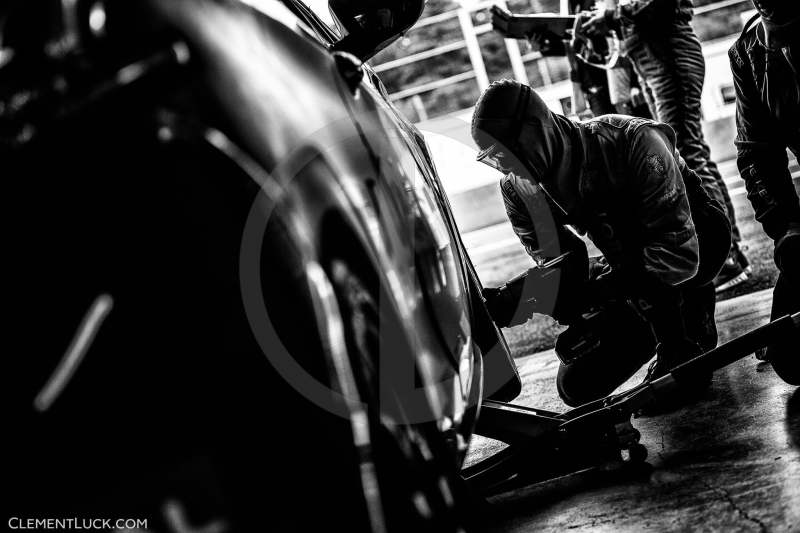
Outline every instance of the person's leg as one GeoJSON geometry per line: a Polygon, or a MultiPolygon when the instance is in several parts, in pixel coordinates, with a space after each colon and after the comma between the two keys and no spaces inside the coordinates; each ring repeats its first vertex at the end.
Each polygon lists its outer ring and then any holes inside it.
{"type": "Polygon", "coordinates": [[[717,165],[710,157],[710,152],[708,158],[707,158],[709,170],[715,178],[722,197],[731,226],[731,230],[732,242],[735,247],[742,239],[741,234],[736,221],[735,209],[727,187],[725,184],[717,165]]]}
{"type": "MultiPolygon", "coordinates": [[[[602,307],[585,312],[568,324],[570,328],[558,335],[555,350],[562,362],[559,367],[556,383],[559,395],[566,404],[575,407],[605,397],[626,381],[651,359],[655,351],[655,339],[650,325],[628,302],[612,300],[602,307]]],[[[609,266],[604,257],[589,259],[589,278],[594,279],[609,271],[609,266]]]]}
{"type": "Polygon", "coordinates": [[[705,65],[701,47],[693,33],[684,37],[682,31],[675,35],[640,42],[631,50],[629,55],[641,79],[646,85],[653,97],[658,120],[669,125],[676,132],[678,150],[689,167],[701,177],[703,186],[711,196],[723,205],[727,204],[720,189],[720,181],[708,167],[708,148],[704,141],[701,125],[701,97],[705,71],[705,65]]]}
{"type": "Polygon", "coordinates": [[[565,344],[575,345],[584,355],[567,364],[560,363],[556,383],[559,395],[566,404],[574,407],[602,398],[610,394],[632,376],[653,357],[655,349],[655,340],[649,324],[626,302],[611,303],[594,320],[573,324],[567,331],[559,336],[556,349],[563,359],[569,350],[562,350],[565,344]]]}
{"type": "Polygon", "coordinates": [[[630,86],[630,97],[627,101],[616,104],[616,112],[620,114],[649,119],[653,120],[654,116],[652,103],[647,90],[643,87],[643,83],[640,79],[630,60],[626,57],[619,57],[619,68],[626,69],[628,82],[630,86]]]}
{"type": "Polygon", "coordinates": [[[710,149],[705,139],[702,127],[702,93],[705,77],[705,62],[701,45],[690,25],[676,27],[676,31],[669,40],[669,49],[673,50],[676,73],[683,89],[683,112],[675,113],[675,117],[665,121],[676,130],[679,151],[687,162],[688,166],[700,174],[704,173],[717,185],[712,189],[708,189],[710,194],[716,194],[715,198],[725,205],[731,226],[732,239],[734,243],[741,239],[736,223],[734,208],[728,191],[717,165],[711,158],[710,149]]]}
{"type": "Polygon", "coordinates": [[[737,245],[741,238],[736,222],[735,211],[726,186],[717,166],[710,158],[710,150],[705,140],[701,125],[701,97],[705,74],[705,62],[700,43],[690,26],[676,26],[669,37],[641,43],[632,50],[630,55],[641,79],[646,83],[654,98],[658,119],[670,125],[676,133],[678,150],[690,168],[698,174],[707,193],[723,205],[731,225],[731,238],[732,242],[728,263],[723,271],[724,275],[714,283],[721,288],[728,288],[745,280],[749,264],[737,245]]]}
{"type": "Polygon", "coordinates": [[[621,349],[618,353],[604,352],[577,361],[567,365],[562,362],[559,366],[556,382],[558,394],[564,402],[571,407],[576,407],[606,397],[624,383],[652,358],[653,352],[636,352],[629,350],[621,349]]]}
{"type": "Polygon", "coordinates": [[[704,352],[714,349],[718,342],[718,334],[715,319],[715,311],[716,297],[713,284],[709,283],[700,287],[684,289],[682,311],[689,338],[700,346],[704,352]]]}
{"type": "Polygon", "coordinates": [[[697,287],[713,284],[730,254],[731,244],[731,235],[730,224],[723,207],[716,201],[708,197],[698,185],[699,180],[696,174],[684,166],[684,178],[687,186],[692,216],[698,240],[699,252],[699,262],[697,274],[688,284],[692,287],[697,287]]]}
{"type": "MultiPolygon", "coordinates": [[[[559,367],[556,384],[559,395],[567,405],[576,406],[607,396],[626,381],[651,359],[656,348],[656,338],[660,341],[656,363],[648,370],[648,379],[654,379],[663,375],[670,369],[716,346],[717,332],[714,318],[715,296],[713,285],[707,283],[703,287],[688,289],[655,288],[644,294],[637,313],[628,303],[611,303],[592,323],[583,322],[574,324],[559,336],[556,349],[563,359],[569,352],[564,345],[581,347],[574,351],[586,354],[559,367]]],[[[702,375],[688,388],[683,388],[678,396],[683,399],[691,399],[690,389],[701,392],[710,382],[708,375],[702,375]]]]}
{"type": "MultiPolygon", "coordinates": [[[[713,319],[714,294],[711,285],[710,300],[708,290],[690,294],[689,301],[683,302],[683,290],[666,288],[647,291],[647,301],[640,302],[638,312],[626,303],[612,304],[604,310],[601,318],[588,325],[581,323],[571,325],[568,331],[560,335],[555,349],[562,357],[569,350],[562,350],[562,344],[580,346],[585,355],[559,367],[556,383],[559,395],[567,405],[578,406],[607,396],[631,377],[652,358],[658,338],[657,359],[648,371],[648,381],[663,376],[668,370],[696,356],[716,342],[716,329],[713,319]],[[700,307],[690,311],[689,306],[700,307]]],[[[702,389],[709,383],[708,376],[699,376],[692,388],[702,389]]],[[[681,398],[686,397],[685,389],[678,394],[681,398]]]]}

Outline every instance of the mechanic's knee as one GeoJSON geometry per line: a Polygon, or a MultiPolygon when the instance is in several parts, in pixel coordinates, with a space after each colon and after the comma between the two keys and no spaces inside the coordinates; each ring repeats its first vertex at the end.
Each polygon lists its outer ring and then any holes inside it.
{"type": "Polygon", "coordinates": [[[605,387],[598,387],[598,381],[591,376],[572,365],[568,365],[560,364],[556,380],[556,385],[559,396],[565,404],[571,407],[576,407],[602,398],[613,392],[614,386],[609,390],[605,387]]]}

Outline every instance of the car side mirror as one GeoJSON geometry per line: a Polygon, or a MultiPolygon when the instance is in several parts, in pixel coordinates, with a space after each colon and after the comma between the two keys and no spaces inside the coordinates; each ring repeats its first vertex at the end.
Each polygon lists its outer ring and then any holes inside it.
{"type": "Polygon", "coordinates": [[[365,62],[399,38],[417,22],[422,14],[426,0],[329,0],[329,8],[340,31],[344,37],[333,46],[334,51],[339,51],[351,54],[365,62]]]}

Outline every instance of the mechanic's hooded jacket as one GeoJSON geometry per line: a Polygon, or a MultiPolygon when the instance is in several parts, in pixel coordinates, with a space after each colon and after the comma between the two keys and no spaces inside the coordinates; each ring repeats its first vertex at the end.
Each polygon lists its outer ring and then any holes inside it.
{"type": "Polygon", "coordinates": [[[737,99],[737,162],[757,219],[771,238],[778,239],[785,233],[790,223],[800,223],[800,205],[788,168],[787,147],[800,159],[800,24],[791,32],[783,47],[771,49],[765,45],[764,28],[755,17],[747,24],[742,34],[729,51],[737,99]]]}
{"type": "MultiPolygon", "coordinates": [[[[580,234],[587,233],[617,274],[614,278],[636,284],[643,279],[655,279],[670,286],[677,286],[693,278],[698,273],[699,245],[690,207],[690,196],[711,206],[713,202],[701,187],[699,178],[686,165],[676,150],[674,133],[668,126],[644,119],[610,115],[579,124],[549,111],[544,103],[529,87],[505,83],[508,87],[521,88],[526,102],[516,124],[492,120],[476,120],[474,130],[483,130],[495,140],[509,130],[515,138],[502,140],[522,164],[513,168],[527,168],[530,174],[510,173],[502,180],[501,187],[508,215],[514,230],[533,259],[539,264],[562,253],[565,243],[573,239],[563,225],[572,225],[580,234]],[[693,191],[687,196],[687,184],[693,191]]],[[[475,116],[491,116],[493,111],[479,108],[475,116]]],[[[730,242],[720,245],[724,257],[730,242]]],[[[714,206],[724,218],[721,206],[714,206]]]]}

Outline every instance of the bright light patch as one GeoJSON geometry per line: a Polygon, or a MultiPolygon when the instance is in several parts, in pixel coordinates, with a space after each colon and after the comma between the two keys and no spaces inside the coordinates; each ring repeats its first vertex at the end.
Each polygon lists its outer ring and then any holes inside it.
{"type": "Polygon", "coordinates": [[[106,13],[104,7],[101,3],[95,3],[91,9],[89,17],[89,24],[91,29],[94,34],[98,35],[103,33],[106,25],[106,13]]]}

